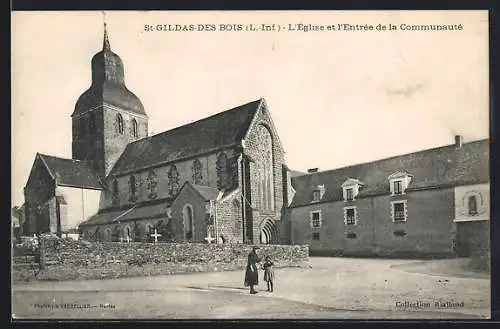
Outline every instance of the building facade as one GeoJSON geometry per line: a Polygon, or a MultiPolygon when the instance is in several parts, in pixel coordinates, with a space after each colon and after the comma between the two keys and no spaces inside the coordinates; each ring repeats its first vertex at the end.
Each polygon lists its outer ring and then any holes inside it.
{"type": "Polygon", "coordinates": [[[461,137],[457,136],[454,144],[437,148],[324,172],[312,171],[305,175],[293,178],[292,184],[297,192],[288,213],[291,224],[291,243],[310,244],[311,251],[320,253],[352,255],[454,255],[457,251],[461,254],[466,254],[477,247],[479,241],[488,241],[489,231],[489,141],[485,140],[463,143],[461,137]]]}

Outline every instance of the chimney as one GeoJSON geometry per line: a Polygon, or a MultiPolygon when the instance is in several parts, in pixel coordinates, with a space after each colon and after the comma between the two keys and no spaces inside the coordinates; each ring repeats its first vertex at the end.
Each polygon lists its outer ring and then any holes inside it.
{"type": "Polygon", "coordinates": [[[455,147],[457,148],[461,148],[463,144],[463,137],[460,135],[455,135],[455,147]]]}
{"type": "Polygon", "coordinates": [[[312,169],[308,169],[307,172],[310,173],[317,173],[318,172],[318,168],[310,168],[312,169]]]}

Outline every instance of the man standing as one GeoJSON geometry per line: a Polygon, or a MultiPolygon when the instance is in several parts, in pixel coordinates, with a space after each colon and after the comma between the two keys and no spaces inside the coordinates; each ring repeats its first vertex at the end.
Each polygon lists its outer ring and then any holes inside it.
{"type": "Polygon", "coordinates": [[[250,287],[250,294],[256,294],[257,292],[254,288],[255,285],[258,285],[258,269],[257,265],[261,260],[259,256],[257,255],[256,250],[260,249],[259,247],[255,246],[254,246],[248,256],[248,258],[245,276],[244,285],[250,287]]]}

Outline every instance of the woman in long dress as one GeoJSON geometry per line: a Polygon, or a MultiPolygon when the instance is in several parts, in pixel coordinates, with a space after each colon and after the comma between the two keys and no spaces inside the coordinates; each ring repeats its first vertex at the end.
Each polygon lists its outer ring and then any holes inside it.
{"type": "Polygon", "coordinates": [[[258,269],[257,265],[261,260],[259,256],[257,255],[256,250],[260,249],[259,247],[255,246],[254,246],[248,256],[247,266],[246,269],[245,276],[244,285],[250,287],[250,294],[256,294],[257,292],[254,288],[255,285],[258,285],[258,269]]]}

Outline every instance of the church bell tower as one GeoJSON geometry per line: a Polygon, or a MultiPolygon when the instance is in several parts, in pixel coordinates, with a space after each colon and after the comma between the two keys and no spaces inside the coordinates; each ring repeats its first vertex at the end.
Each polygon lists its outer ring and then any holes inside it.
{"type": "Polygon", "coordinates": [[[95,54],[91,60],[92,78],[91,85],[77,100],[72,116],[72,155],[73,159],[85,160],[91,163],[102,178],[107,176],[127,145],[131,142],[148,136],[148,117],[139,98],[126,87],[124,80],[124,67],[122,59],[111,50],[106,24],[104,22],[104,37],[102,50],[95,54]]]}

